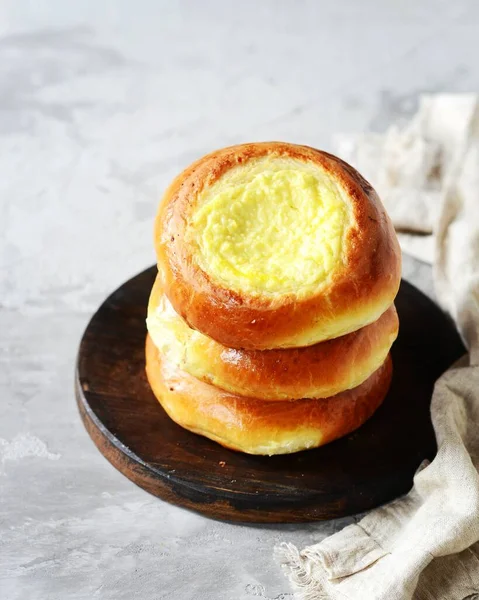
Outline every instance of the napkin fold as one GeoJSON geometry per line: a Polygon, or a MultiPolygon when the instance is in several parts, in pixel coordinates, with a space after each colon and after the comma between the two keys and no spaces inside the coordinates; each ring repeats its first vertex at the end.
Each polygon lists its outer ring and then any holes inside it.
{"type": "Polygon", "coordinates": [[[479,600],[479,208],[479,103],[475,94],[460,95],[429,95],[421,97],[418,112],[406,127],[392,127],[383,135],[337,136],[337,153],[360,171],[376,188],[395,224],[403,250],[433,264],[435,287],[439,303],[454,319],[469,353],[436,381],[431,404],[431,414],[438,447],[437,455],[431,463],[421,465],[409,494],[370,512],[363,519],[322,541],[300,551],[291,544],[285,543],[274,549],[300,600],[333,599],[350,600],[479,600]]]}

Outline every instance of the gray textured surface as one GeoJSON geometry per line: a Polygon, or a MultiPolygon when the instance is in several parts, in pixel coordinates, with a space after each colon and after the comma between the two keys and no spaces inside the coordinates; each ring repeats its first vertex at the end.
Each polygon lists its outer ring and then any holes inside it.
{"type": "MultiPolygon", "coordinates": [[[[320,540],[345,522],[299,526],[244,527],[214,522],[156,500],[123,478],[97,452],[81,426],[74,403],[72,387],[76,347],[91,312],[110,290],[154,261],[151,239],[152,220],[160,193],[171,178],[192,159],[213,148],[243,140],[284,139],[330,148],[332,132],[378,129],[412,112],[420,91],[461,91],[479,88],[479,67],[476,63],[479,7],[475,0],[451,2],[291,2],[62,2],[26,3],[4,0],[0,8],[0,559],[0,599],[5,600],[163,600],[237,600],[290,598],[288,586],[271,558],[274,543],[287,539],[299,544],[320,540]]],[[[430,268],[406,259],[404,274],[430,292],[430,268]]]]}

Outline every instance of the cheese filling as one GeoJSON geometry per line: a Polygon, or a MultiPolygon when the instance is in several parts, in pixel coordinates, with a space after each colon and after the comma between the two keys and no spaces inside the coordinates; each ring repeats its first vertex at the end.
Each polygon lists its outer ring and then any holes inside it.
{"type": "Polygon", "coordinates": [[[267,157],[250,162],[230,170],[199,196],[197,208],[187,229],[187,235],[196,247],[198,264],[213,279],[236,291],[263,294],[299,293],[316,288],[326,282],[343,260],[343,240],[351,221],[351,207],[342,188],[325,172],[315,165],[291,159],[267,157]]]}

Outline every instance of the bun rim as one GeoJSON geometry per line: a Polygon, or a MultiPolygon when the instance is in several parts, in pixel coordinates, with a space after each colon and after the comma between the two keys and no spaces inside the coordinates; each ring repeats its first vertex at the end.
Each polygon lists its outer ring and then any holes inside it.
{"type": "Polygon", "coordinates": [[[190,326],[230,348],[265,349],[307,346],[352,332],[378,319],[392,303],[399,287],[401,264],[400,250],[393,227],[374,189],[358,172],[345,162],[325,152],[308,147],[280,142],[264,142],[233,146],[216,151],[198,160],[179,175],[168,188],[160,205],[155,224],[155,245],[159,268],[165,284],[165,292],[174,308],[190,326]],[[199,193],[213,184],[230,169],[264,156],[289,158],[312,163],[322,169],[346,192],[353,210],[353,224],[346,237],[346,263],[335,271],[327,285],[303,298],[290,293],[269,296],[237,292],[214,280],[196,263],[194,248],[184,240],[187,224],[195,208],[199,193]]]}

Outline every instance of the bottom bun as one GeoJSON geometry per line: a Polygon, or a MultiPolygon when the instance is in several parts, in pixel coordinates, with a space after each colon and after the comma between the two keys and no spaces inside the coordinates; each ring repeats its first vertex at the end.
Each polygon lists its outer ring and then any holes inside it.
{"type": "Polygon", "coordinates": [[[146,371],[149,383],[156,397],[170,418],[184,428],[209,438],[228,448],[251,454],[265,455],[286,454],[321,446],[353,431],[369,419],[382,402],[388,391],[392,375],[392,362],[389,354],[381,367],[359,386],[328,398],[273,402],[240,396],[220,389],[199,380],[183,371],[163,358],[149,336],[146,338],[146,371]]]}

